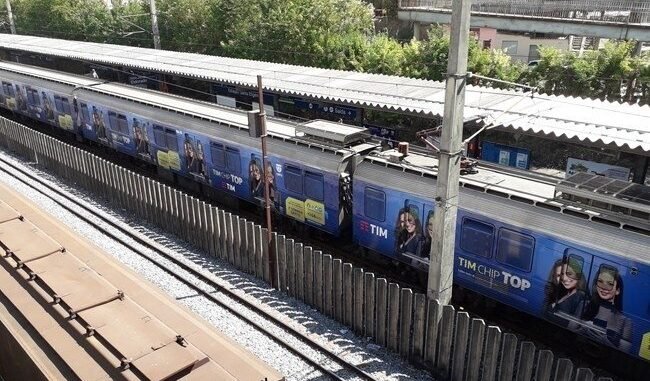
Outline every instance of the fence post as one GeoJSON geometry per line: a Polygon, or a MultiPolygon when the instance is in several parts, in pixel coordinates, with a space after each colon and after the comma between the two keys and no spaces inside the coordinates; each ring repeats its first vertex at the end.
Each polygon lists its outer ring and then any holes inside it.
{"type": "Polygon", "coordinates": [[[413,356],[417,361],[418,363],[422,363],[424,359],[425,345],[424,347],[426,332],[426,295],[417,292],[414,297],[414,309],[413,332],[413,356]]]}
{"type": "Polygon", "coordinates": [[[323,279],[323,255],[321,251],[314,251],[313,255],[314,263],[314,277],[315,287],[314,291],[315,306],[319,311],[324,312],[323,293],[323,286],[324,288],[323,279]]]}
{"type": "Polygon", "coordinates": [[[304,248],[302,243],[294,243],[295,250],[294,248],[295,273],[296,279],[295,283],[296,287],[296,298],[304,302],[305,300],[305,283],[304,276],[305,278],[304,269],[304,248]]]}
{"type": "Polygon", "coordinates": [[[451,348],[453,340],[453,336],[455,316],[455,310],[453,306],[449,305],[444,305],[442,308],[442,318],[439,325],[440,334],[439,335],[439,347],[437,361],[437,368],[441,370],[443,377],[448,377],[450,370],[450,362],[451,348]]]}
{"type": "Polygon", "coordinates": [[[438,333],[438,329],[442,311],[442,308],[438,300],[428,300],[426,322],[426,329],[425,350],[424,355],[425,363],[430,363],[434,369],[435,368],[437,355],[438,333]]]}
{"type": "Polygon", "coordinates": [[[275,240],[276,242],[278,263],[279,281],[279,290],[285,293],[287,292],[287,267],[286,244],[286,237],[283,235],[277,235],[275,240]]]}
{"type": "Polygon", "coordinates": [[[411,289],[407,288],[401,290],[400,301],[399,326],[400,324],[399,333],[399,352],[402,358],[407,360],[410,358],[411,338],[412,317],[413,311],[413,293],[411,289]]]}
{"type": "Polygon", "coordinates": [[[353,323],[354,331],[358,336],[363,334],[363,310],[364,298],[364,270],[357,267],[353,269],[354,296],[353,307],[354,305],[353,317],[354,325],[353,323]]]}
{"type": "Polygon", "coordinates": [[[518,341],[515,335],[507,332],[504,336],[502,348],[502,356],[500,364],[499,375],[499,380],[512,380],[514,371],[515,356],[517,348],[518,341]]]}
{"type": "Polygon", "coordinates": [[[364,273],[364,289],[365,293],[364,308],[365,315],[364,330],[364,336],[369,337],[376,338],[375,323],[375,301],[376,290],[375,277],[374,273],[364,273]]]}
{"type": "Polygon", "coordinates": [[[387,344],[386,335],[387,305],[388,293],[387,280],[384,278],[379,278],[376,282],[376,303],[375,334],[376,340],[379,345],[386,346],[387,344]]]}
{"type": "Polygon", "coordinates": [[[519,381],[527,381],[532,378],[532,374],[534,362],[535,353],[536,349],[534,344],[531,342],[523,342],[520,349],[518,364],[517,379],[519,381]]]}
{"type": "Polygon", "coordinates": [[[297,296],[296,295],[296,285],[295,278],[296,280],[295,259],[294,252],[295,248],[294,239],[287,239],[286,242],[287,274],[288,294],[293,297],[297,296]]]}
{"type": "Polygon", "coordinates": [[[487,332],[484,363],[483,370],[483,375],[482,379],[490,380],[495,379],[497,368],[497,362],[500,346],[501,348],[501,331],[499,327],[493,326],[489,326],[487,332]]]}
{"type": "Polygon", "coordinates": [[[469,365],[468,363],[466,380],[471,381],[478,381],[481,360],[483,352],[484,340],[485,324],[482,319],[472,318],[471,333],[468,357],[469,365]]]}
{"type": "Polygon", "coordinates": [[[353,283],[352,272],[353,268],[351,263],[343,263],[343,302],[344,324],[350,327],[354,326],[352,320],[353,314],[353,283]]]}
{"type": "Polygon", "coordinates": [[[332,283],[333,287],[333,292],[334,316],[335,319],[340,322],[343,322],[342,294],[342,261],[339,259],[333,259],[333,279],[332,283]]]}
{"type": "Polygon", "coordinates": [[[554,357],[552,351],[548,350],[540,350],[536,370],[535,381],[550,381],[551,374],[554,357]]]}
{"type": "Polygon", "coordinates": [[[466,364],[465,361],[465,357],[467,350],[467,346],[469,334],[469,328],[470,318],[468,312],[459,312],[456,316],[456,331],[454,343],[452,370],[452,380],[457,381],[462,381],[466,364]]]}
{"type": "Polygon", "coordinates": [[[333,271],[332,256],[328,254],[323,256],[323,286],[324,292],[324,313],[329,316],[334,317],[333,308],[333,301],[332,295],[333,291],[332,284],[332,273],[333,271]]]}
{"type": "Polygon", "coordinates": [[[311,306],[314,306],[313,289],[314,291],[313,253],[311,247],[303,247],[303,255],[304,259],[303,261],[304,279],[305,293],[304,298],[306,303],[311,306]]]}
{"type": "Polygon", "coordinates": [[[563,358],[558,360],[557,366],[554,379],[556,381],[571,381],[571,377],[573,372],[573,363],[569,359],[563,358]]]}

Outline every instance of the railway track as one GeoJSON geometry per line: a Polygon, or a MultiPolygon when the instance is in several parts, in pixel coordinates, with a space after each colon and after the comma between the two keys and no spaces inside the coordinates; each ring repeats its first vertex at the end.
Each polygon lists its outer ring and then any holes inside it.
{"type": "Polygon", "coordinates": [[[374,380],[373,376],[363,370],[289,325],[273,314],[258,306],[247,298],[243,297],[212,277],[203,274],[175,257],[170,250],[148,238],[107,214],[98,210],[85,201],[77,199],[47,182],[18,167],[9,161],[0,158],[0,172],[13,177],[47,197],[67,211],[107,236],[123,245],[151,263],[170,276],[176,279],[197,293],[265,335],[267,337],[296,356],[327,377],[337,380],[349,379],[350,375],[362,380],[374,380]],[[302,345],[298,346],[288,343],[275,332],[276,329],[287,333],[299,341],[302,345]],[[130,242],[131,239],[174,265],[169,266],[130,242]],[[274,330],[264,327],[256,322],[255,315],[274,325],[274,330]],[[318,353],[328,361],[305,354],[305,346],[318,353]],[[128,240],[114,233],[113,228],[128,237],[128,240]],[[233,305],[245,306],[244,310],[233,305]],[[183,269],[180,274],[175,267],[183,269]],[[219,293],[227,298],[218,297],[219,293]]]}
{"type": "Polygon", "coordinates": [[[196,319],[166,297],[89,243],[80,239],[75,233],[19,195],[16,191],[0,184],[0,277],[1,320],[9,333],[6,339],[13,340],[20,349],[3,347],[3,373],[14,379],[121,380],[205,379],[205,375],[224,380],[285,380],[282,375],[206,324],[196,319]],[[26,353],[9,365],[4,357],[13,358],[15,353],[26,353]]]}

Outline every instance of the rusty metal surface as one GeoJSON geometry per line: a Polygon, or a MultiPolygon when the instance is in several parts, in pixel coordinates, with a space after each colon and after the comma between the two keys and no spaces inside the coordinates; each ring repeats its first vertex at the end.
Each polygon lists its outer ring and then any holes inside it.
{"type": "Polygon", "coordinates": [[[0,245],[8,255],[0,258],[0,292],[8,301],[49,345],[79,379],[134,379],[161,380],[170,378],[231,380],[256,379],[281,380],[282,376],[228,339],[219,335],[175,304],[91,245],[81,239],[0,184],[0,245]]]}

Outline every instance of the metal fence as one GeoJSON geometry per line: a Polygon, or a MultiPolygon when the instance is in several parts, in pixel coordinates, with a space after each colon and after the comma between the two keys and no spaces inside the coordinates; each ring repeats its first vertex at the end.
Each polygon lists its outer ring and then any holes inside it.
{"type": "MultiPolygon", "coordinates": [[[[546,18],[562,18],[613,22],[629,24],[646,24],[650,22],[650,1],[600,0],[473,0],[471,8],[472,12],[489,13],[546,18]]],[[[451,10],[453,0],[399,0],[399,10],[418,9],[436,9],[451,10]]]]}
{"type": "MultiPolygon", "coordinates": [[[[411,363],[428,368],[440,380],[501,380],[572,381],[592,381],[595,374],[588,368],[575,369],[570,359],[556,359],[550,350],[538,350],[533,343],[526,341],[519,342],[515,334],[503,334],[497,326],[489,326],[481,319],[472,318],[465,312],[457,312],[453,306],[440,304],[380,277],[281,235],[273,234],[273,243],[278,256],[278,273],[273,275],[269,271],[265,229],[260,226],[149,178],[144,177],[77,148],[4,118],[0,118],[0,147],[17,153],[31,161],[135,214],[139,217],[173,233],[211,255],[220,258],[238,268],[268,282],[272,275],[276,277],[278,290],[296,298],[349,327],[359,336],[372,338],[375,343],[387,347],[411,363]]],[[[599,381],[612,380],[599,377],[599,381]]]]}

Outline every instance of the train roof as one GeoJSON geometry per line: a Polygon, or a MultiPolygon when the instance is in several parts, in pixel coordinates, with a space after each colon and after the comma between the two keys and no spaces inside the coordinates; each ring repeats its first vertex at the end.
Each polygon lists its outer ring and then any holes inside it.
{"type": "MultiPolygon", "coordinates": [[[[125,112],[135,113],[147,119],[158,122],[162,126],[177,128],[185,132],[192,132],[201,134],[216,142],[221,142],[240,145],[253,148],[261,148],[260,139],[249,137],[248,128],[230,128],[219,131],[215,131],[215,123],[223,123],[229,127],[231,123],[246,123],[247,118],[246,113],[241,112],[242,116],[231,114],[237,119],[223,119],[218,121],[213,118],[188,118],[186,114],[153,107],[115,97],[106,97],[101,93],[90,91],[82,90],[78,92],[80,99],[100,103],[108,107],[125,112]]],[[[299,140],[284,139],[271,139],[267,140],[269,155],[276,155],[328,172],[337,172],[340,164],[346,154],[352,155],[355,151],[346,149],[331,150],[317,144],[303,143],[299,140]]]]}
{"type": "MultiPolygon", "coordinates": [[[[566,204],[555,198],[555,182],[550,179],[526,177],[527,173],[522,171],[509,172],[508,168],[500,169],[480,168],[479,174],[461,175],[460,208],[492,218],[498,218],[515,225],[561,237],[585,246],[616,253],[631,260],[650,263],[650,228],[647,224],[639,226],[623,224],[624,229],[607,223],[598,223],[602,213],[566,204]]],[[[424,198],[433,200],[436,196],[437,159],[430,156],[412,153],[403,158],[398,164],[388,159],[395,151],[391,150],[367,156],[355,169],[355,178],[375,184],[380,187],[392,188],[414,193],[424,198]],[[394,175],[387,174],[387,170],[394,171],[394,175]]]]}
{"type": "MultiPolygon", "coordinates": [[[[165,93],[120,84],[104,82],[91,78],[63,73],[31,66],[5,62],[0,62],[0,69],[13,75],[25,75],[33,78],[34,85],[50,85],[52,81],[67,88],[60,91],[70,91],[71,86],[78,95],[90,96],[94,93],[114,98],[112,105],[117,108],[118,102],[122,108],[128,103],[132,105],[131,110],[141,112],[145,109],[134,105],[145,105],[157,111],[147,114],[151,119],[157,120],[164,124],[179,126],[187,125],[187,120],[172,118],[172,114],[191,117],[195,119],[216,123],[239,130],[244,130],[248,135],[248,113],[244,111],[222,106],[212,103],[199,101],[165,93]],[[168,110],[170,114],[159,114],[160,110],[168,110]],[[165,115],[166,120],[161,120],[161,115],[165,115]]],[[[266,126],[269,135],[279,140],[290,141],[296,144],[307,145],[317,149],[345,154],[351,152],[344,147],[361,142],[369,136],[366,128],[322,121],[312,121],[304,124],[277,118],[267,118],[266,126]]],[[[200,131],[208,135],[214,135],[214,124],[211,129],[206,127],[200,131]]],[[[194,128],[201,129],[197,123],[194,128]]]]}
{"type": "MultiPolygon", "coordinates": [[[[444,106],[445,82],[394,76],[317,68],[154,49],[20,35],[0,34],[0,47],[13,50],[131,68],[255,88],[257,74],[264,75],[265,89],[291,96],[304,97],[354,106],[420,114],[424,116],[442,116],[444,106]]],[[[582,142],[645,154],[650,153],[650,107],[602,100],[537,94],[468,85],[466,93],[465,117],[533,135],[582,142]]]]}

